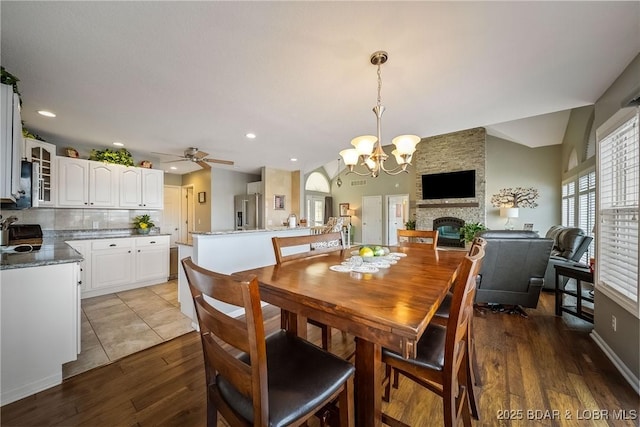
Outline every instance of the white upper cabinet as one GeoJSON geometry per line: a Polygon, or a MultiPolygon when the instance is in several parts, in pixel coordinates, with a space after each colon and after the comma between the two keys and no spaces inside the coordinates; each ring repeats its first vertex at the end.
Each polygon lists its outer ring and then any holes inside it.
{"type": "Polygon", "coordinates": [[[58,195],[58,206],[63,207],[89,207],[89,199],[88,195],[89,189],[89,162],[85,160],[70,158],[60,157],[57,159],[58,169],[57,191],[58,195]]]}
{"type": "Polygon", "coordinates": [[[112,165],[99,162],[95,162],[79,159],[60,157],[58,161],[58,207],[91,207],[102,208],[117,207],[118,189],[118,169],[112,165]]]}
{"type": "Polygon", "coordinates": [[[160,170],[141,168],[133,168],[129,167],[120,171],[120,194],[119,207],[124,208],[137,209],[141,208],[158,209],[163,209],[164,172],[160,170]]]}
{"type": "Polygon", "coordinates": [[[3,202],[14,202],[21,197],[20,179],[23,142],[22,135],[22,128],[18,95],[13,92],[12,86],[3,84],[0,84],[0,166],[0,197],[3,202]]]}
{"type": "Polygon", "coordinates": [[[25,154],[26,160],[38,165],[38,182],[37,184],[38,194],[31,196],[39,200],[38,206],[44,207],[55,206],[56,202],[55,186],[56,178],[55,174],[56,166],[56,146],[52,144],[34,139],[28,138],[24,138],[25,148],[25,154]]]}
{"type": "Polygon", "coordinates": [[[112,165],[107,163],[93,162],[89,162],[89,203],[90,207],[117,207],[118,202],[119,184],[119,169],[116,165],[112,165]]]}
{"type": "Polygon", "coordinates": [[[162,170],[132,167],[65,157],[59,157],[57,167],[58,207],[122,208],[127,209],[163,209],[164,174],[162,170]]]}

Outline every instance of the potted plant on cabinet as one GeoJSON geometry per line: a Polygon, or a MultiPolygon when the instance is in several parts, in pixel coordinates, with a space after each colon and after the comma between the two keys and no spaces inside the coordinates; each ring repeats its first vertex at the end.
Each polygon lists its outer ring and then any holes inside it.
{"type": "Polygon", "coordinates": [[[150,232],[151,228],[155,226],[155,225],[148,214],[140,215],[134,217],[133,222],[136,229],[139,234],[147,234],[150,232]]]}
{"type": "Polygon", "coordinates": [[[486,226],[479,222],[466,222],[460,229],[460,233],[461,239],[465,241],[465,247],[470,246],[477,233],[481,231],[487,230],[486,226]]]}

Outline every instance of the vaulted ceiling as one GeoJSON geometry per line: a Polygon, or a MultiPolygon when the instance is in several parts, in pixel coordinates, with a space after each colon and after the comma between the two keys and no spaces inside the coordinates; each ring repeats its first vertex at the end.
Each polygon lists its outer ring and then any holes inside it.
{"type": "Polygon", "coordinates": [[[174,157],[151,154],[157,152],[181,155],[186,147],[196,147],[213,157],[235,161],[235,166],[213,166],[252,173],[263,166],[307,172],[337,159],[339,150],[347,148],[353,136],[375,134],[376,70],[368,58],[376,50],[387,50],[390,59],[382,68],[382,102],[387,108],[381,123],[386,144],[396,135],[410,133],[425,137],[484,125],[491,134],[534,147],[561,143],[571,108],[593,104],[640,51],[640,2],[171,2],[1,2],[1,64],[20,79],[25,127],[55,144],[104,148],[119,140],[138,158],[166,161],[174,157]],[[52,120],[36,114],[41,109],[54,111],[58,116],[52,120]],[[258,136],[251,140],[244,136],[251,131],[258,136]]]}

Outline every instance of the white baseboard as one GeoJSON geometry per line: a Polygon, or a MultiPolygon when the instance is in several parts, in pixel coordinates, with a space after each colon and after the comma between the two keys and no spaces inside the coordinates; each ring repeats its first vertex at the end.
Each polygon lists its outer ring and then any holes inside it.
{"type": "Polygon", "coordinates": [[[603,339],[593,330],[590,334],[591,337],[614,365],[626,380],[636,392],[640,396],[640,379],[633,374],[633,373],[613,351],[603,339]]]}
{"type": "Polygon", "coordinates": [[[22,385],[16,388],[8,390],[2,389],[0,406],[3,406],[47,389],[53,387],[62,383],[62,370],[60,367],[60,372],[54,374],[31,383],[22,385]]]}

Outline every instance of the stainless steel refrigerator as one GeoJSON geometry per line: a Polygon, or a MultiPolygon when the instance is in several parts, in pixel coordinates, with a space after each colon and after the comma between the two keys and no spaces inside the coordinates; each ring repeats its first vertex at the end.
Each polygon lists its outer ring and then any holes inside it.
{"type": "Polygon", "coordinates": [[[259,229],[263,228],[262,219],[263,214],[262,201],[262,195],[257,193],[253,194],[235,195],[235,230],[242,230],[259,229]]]}

